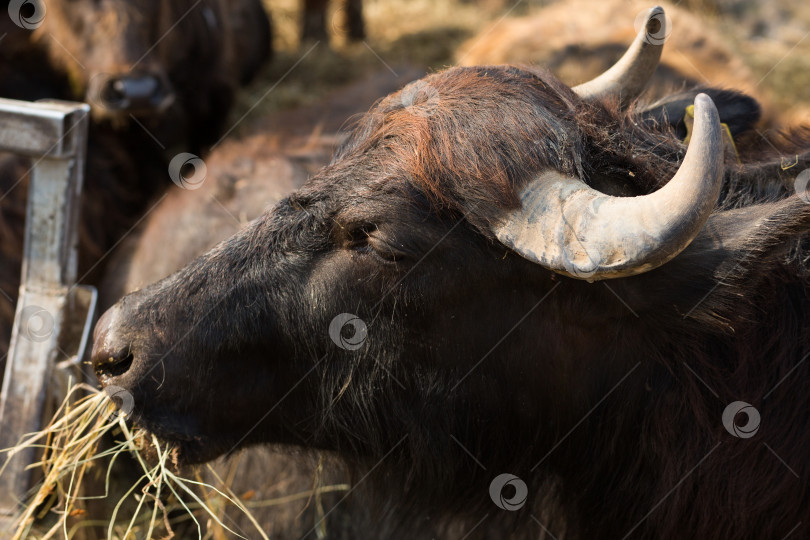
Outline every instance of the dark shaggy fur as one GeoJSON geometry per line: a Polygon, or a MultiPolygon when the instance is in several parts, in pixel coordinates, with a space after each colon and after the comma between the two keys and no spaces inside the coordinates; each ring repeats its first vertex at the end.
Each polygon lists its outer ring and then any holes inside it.
{"type": "MultiPolygon", "coordinates": [[[[729,152],[724,193],[704,230],[684,252],[663,267],[635,277],[590,283],[559,276],[515,255],[495,240],[488,227],[517,205],[516,191],[539,171],[549,167],[580,176],[604,191],[627,195],[648,193],[662,186],[676,171],[686,151],[669,121],[651,126],[644,110],[621,112],[613,102],[586,103],[546,72],[518,67],[455,68],[429,77],[385,99],[363,118],[331,164],[286,200],[234,236],[172,276],[123,299],[98,323],[94,359],[101,382],[128,388],[136,399],[135,420],[178,444],[186,461],[203,461],[248,444],[280,442],[336,451],[355,471],[357,489],[344,505],[357,515],[345,537],[384,538],[538,538],[550,531],[556,538],[778,538],[805,533],[810,514],[810,493],[807,487],[809,401],[800,385],[809,378],[810,302],[803,242],[810,227],[810,206],[792,193],[793,180],[809,157],[810,137],[800,129],[765,142],[739,136],[740,165],[729,152]],[[734,401],[748,401],[762,413],[762,427],[750,440],[730,436],[720,420],[725,406],[734,401]],[[515,474],[528,484],[528,503],[515,513],[499,509],[489,497],[489,483],[500,473],[515,474]],[[368,326],[368,339],[357,352],[337,347],[326,331],[335,316],[345,312],[358,315],[368,326]],[[783,171],[783,156],[796,155],[800,165],[783,171]]],[[[716,91],[721,117],[741,134],[758,113],[756,105],[716,91]]]]}

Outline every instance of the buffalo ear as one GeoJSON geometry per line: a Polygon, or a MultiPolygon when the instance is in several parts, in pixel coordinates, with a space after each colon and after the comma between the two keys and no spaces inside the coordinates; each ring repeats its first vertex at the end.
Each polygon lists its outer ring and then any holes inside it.
{"type": "Polygon", "coordinates": [[[715,103],[721,122],[727,125],[732,136],[736,136],[753,128],[760,119],[762,114],[761,106],[755,99],[740,92],[706,87],[669,95],[642,109],[640,115],[644,123],[653,129],[670,128],[680,139],[684,139],[687,133],[684,117],[686,108],[693,103],[696,95],[703,93],[707,94],[715,103]]]}
{"type": "Polygon", "coordinates": [[[779,267],[786,268],[788,279],[799,280],[810,271],[804,252],[810,249],[810,205],[796,195],[777,202],[765,203],[732,210],[715,212],[695,239],[687,248],[670,262],[657,269],[624,281],[622,288],[630,306],[638,312],[658,313],[672,309],[682,317],[704,323],[729,327],[729,321],[742,317],[755,308],[758,280],[769,278],[779,267]]]}

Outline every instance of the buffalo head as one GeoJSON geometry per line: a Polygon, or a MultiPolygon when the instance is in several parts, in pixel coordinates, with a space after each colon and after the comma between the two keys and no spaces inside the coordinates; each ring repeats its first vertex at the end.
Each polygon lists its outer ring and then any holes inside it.
{"type": "Polygon", "coordinates": [[[710,99],[700,94],[695,101],[695,128],[688,151],[673,137],[632,126],[621,108],[641,91],[661,48],[645,42],[643,33],[615,70],[592,83],[571,90],[545,72],[511,67],[456,68],[424,78],[382,101],[364,117],[330,164],[300,189],[236,235],[172,276],[122,299],[103,316],[96,327],[93,363],[101,384],[119,386],[134,394],[134,419],[178,445],[189,461],[207,460],[241,445],[267,441],[288,442],[371,455],[411,433],[410,445],[427,444],[417,426],[429,424],[469,436],[481,430],[530,425],[555,430],[561,419],[547,413],[554,410],[574,415],[603,384],[607,373],[620,374],[636,361],[635,350],[590,371],[589,363],[608,354],[603,344],[620,342],[640,326],[622,303],[607,301],[616,289],[643,309],[642,275],[676,259],[702,231],[714,208],[724,176],[718,115],[710,99]],[[574,373],[579,383],[567,396],[558,393],[574,373]],[[590,282],[618,278],[611,290],[590,282]]]}

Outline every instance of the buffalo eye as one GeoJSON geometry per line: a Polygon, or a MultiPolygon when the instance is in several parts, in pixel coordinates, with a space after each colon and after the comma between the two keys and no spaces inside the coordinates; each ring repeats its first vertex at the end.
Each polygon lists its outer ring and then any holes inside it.
{"type": "Polygon", "coordinates": [[[387,262],[397,262],[401,260],[404,255],[382,232],[375,224],[369,223],[363,223],[345,228],[345,238],[344,247],[361,254],[366,254],[375,256],[387,262]]]}

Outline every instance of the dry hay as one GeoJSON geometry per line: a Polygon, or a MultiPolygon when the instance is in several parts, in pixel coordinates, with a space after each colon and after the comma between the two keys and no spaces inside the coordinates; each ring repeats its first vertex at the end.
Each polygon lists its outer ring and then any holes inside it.
{"type": "Polygon", "coordinates": [[[6,456],[0,475],[14,456],[24,449],[36,449],[42,458],[28,467],[41,474],[41,479],[25,499],[13,533],[12,539],[84,538],[91,528],[103,528],[104,538],[126,540],[138,538],[174,538],[179,527],[185,527],[183,537],[196,531],[199,538],[224,537],[224,530],[236,537],[244,538],[222,521],[228,507],[235,507],[245,515],[255,529],[249,537],[268,538],[249,509],[283,504],[332,491],[346,491],[347,485],[323,486],[318,489],[270,500],[246,502],[252,494],[236,495],[211,466],[206,466],[219,486],[202,482],[199,469],[185,470],[178,466],[174,449],[143,430],[131,428],[108,395],[86,384],[73,385],[51,421],[41,431],[27,435],[14,447],[0,451],[6,456]],[[114,464],[123,456],[136,463],[140,477],[128,487],[115,486],[114,464]],[[92,519],[87,509],[95,503],[112,509],[107,519],[92,519]],[[116,501],[115,489],[125,492],[116,501]],[[93,487],[102,486],[101,493],[95,493],[93,487]],[[93,482],[93,476],[101,480],[93,482]]]}

